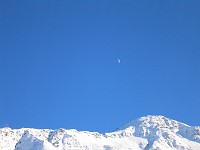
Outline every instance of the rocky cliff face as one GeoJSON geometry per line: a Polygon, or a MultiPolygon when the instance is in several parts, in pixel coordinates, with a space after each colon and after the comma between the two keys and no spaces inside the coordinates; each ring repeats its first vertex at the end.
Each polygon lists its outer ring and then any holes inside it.
{"type": "Polygon", "coordinates": [[[82,131],[61,129],[56,130],[42,129],[29,129],[31,128],[16,129],[4,128],[0,129],[0,150],[176,150],[200,150],[200,127],[192,127],[183,123],[170,119],[166,118],[162,116],[147,116],[139,118],[128,123],[114,132],[102,134],[95,132],[82,131]]]}

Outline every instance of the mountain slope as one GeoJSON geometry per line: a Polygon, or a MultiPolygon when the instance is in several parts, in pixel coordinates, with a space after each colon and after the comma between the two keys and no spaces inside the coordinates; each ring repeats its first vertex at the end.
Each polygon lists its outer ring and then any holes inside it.
{"type": "Polygon", "coordinates": [[[4,128],[0,129],[0,149],[3,150],[173,150],[177,149],[182,150],[200,150],[200,127],[192,127],[183,123],[170,119],[166,118],[162,116],[145,116],[147,117],[142,117],[129,122],[114,132],[102,134],[95,132],[82,131],[61,129],[56,130],[42,129],[29,129],[31,128],[16,129],[4,128]]]}

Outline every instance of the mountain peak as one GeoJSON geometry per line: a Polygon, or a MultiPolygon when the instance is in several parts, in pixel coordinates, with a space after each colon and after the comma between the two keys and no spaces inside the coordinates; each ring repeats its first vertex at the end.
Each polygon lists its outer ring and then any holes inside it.
{"type": "Polygon", "coordinates": [[[164,150],[171,150],[175,149],[180,150],[195,150],[200,149],[200,127],[192,127],[183,123],[167,118],[163,116],[153,116],[149,115],[144,117],[138,118],[129,122],[117,131],[109,133],[102,134],[95,132],[83,131],[60,129],[56,130],[42,129],[34,129],[26,128],[18,129],[4,128],[0,129],[0,150],[31,150],[35,149],[40,150],[81,150],[146,150],[151,150],[155,149],[164,150]]]}
{"type": "Polygon", "coordinates": [[[174,120],[169,118],[167,118],[161,115],[156,115],[158,116],[153,115],[149,115],[147,116],[141,117],[128,122],[127,124],[126,124],[122,127],[119,129],[124,129],[129,127],[131,126],[140,127],[144,127],[161,128],[174,128],[174,129],[178,127],[180,125],[187,126],[189,126],[185,124],[174,120]]]}

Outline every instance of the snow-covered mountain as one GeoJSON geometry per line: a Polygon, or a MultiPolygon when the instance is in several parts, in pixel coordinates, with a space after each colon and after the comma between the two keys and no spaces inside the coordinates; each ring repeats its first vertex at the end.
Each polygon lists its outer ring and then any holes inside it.
{"type": "Polygon", "coordinates": [[[102,134],[95,132],[82,131],[61,129],[56,130],[44,129],[36,129],[26,128],[18,129],[4,128],[0,129],[0,150],[200,150],[200,126],[192,127],[183,123],[161,116],[145,116],[147,117],[142,117],[135,120],[131,121],[120,128],[117,131],[108,133],[102,134]]]}

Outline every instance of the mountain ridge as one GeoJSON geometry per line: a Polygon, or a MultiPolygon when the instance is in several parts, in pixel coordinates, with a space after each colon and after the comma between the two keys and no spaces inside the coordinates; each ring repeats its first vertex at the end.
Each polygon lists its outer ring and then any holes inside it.
{"type": "Polygon", "coordinates": [[[67,130],[62,128],[56,130],[46,129],[23,128],[19,129],[3,128],[0,129],[0,149],[3,150],[173,150],[177,149],[182,150],[200,150],[200,126],[190,126],[186,124],[160,115],[156,116],[152,115],[147,116],[143,117],[132,120],[127,123],[113,132],[102,134],[96,132],[82,131],[78,131],[74,129],[67,130]]]}

